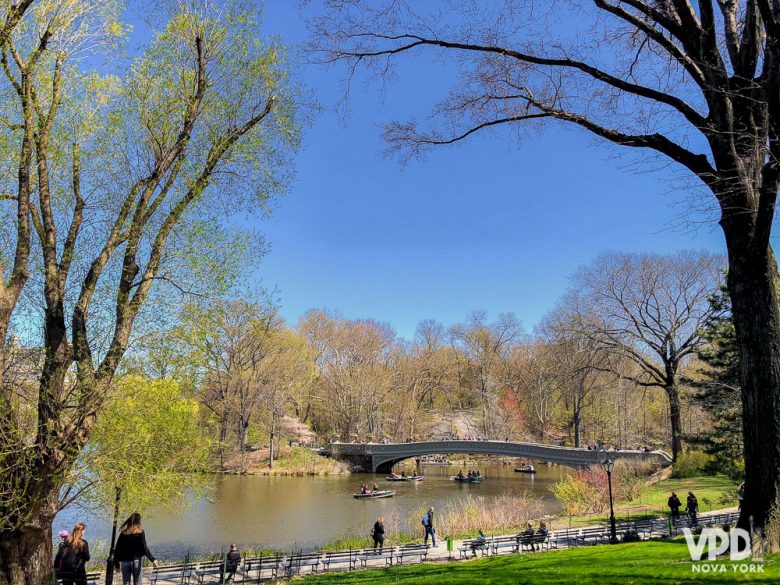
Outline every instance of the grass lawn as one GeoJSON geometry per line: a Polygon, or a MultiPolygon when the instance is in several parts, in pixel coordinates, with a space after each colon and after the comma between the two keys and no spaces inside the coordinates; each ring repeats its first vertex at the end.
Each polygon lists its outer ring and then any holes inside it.
{"type": "Polygon", "coordinates": [[[713,561],[714,565],[725,565],[726,572],[703,574],[693,573],[687,547],[683,538],[671,541],[662,541],[583,547],[560,551],[506,556],[443,564],[431,564],[340,573],[305,578],[301,582],[305,585],[518,585],[526,584],[553,585],[633,585],[703,583],[719,584],[736,583],[780,583],[780,555],[769,556],[764,565],[764,573],[744,574],[733,572],[731,561],[713,561]]]}
{"type": "MultiPolygon", "coordinates": [[[[656,516],[670,512],[666,503],[672,491],[677,493],[684,505],[688,491],[693,491],[699,502],[701,512],[706,512],[710,510],[737,506],[737,500],[735,495],[740,482],[724,476],[704,476],[692,478],[663,480],[650,486],[639,500],[616,503],[615,507],[616,519],[621,520],[629,518],[634,519],[645,516],[656,516]]],[[[552,526],[556,528],[608,523],[609,519],[609,514],[576,517],[561,516],[552,522],[552,526]]]]}

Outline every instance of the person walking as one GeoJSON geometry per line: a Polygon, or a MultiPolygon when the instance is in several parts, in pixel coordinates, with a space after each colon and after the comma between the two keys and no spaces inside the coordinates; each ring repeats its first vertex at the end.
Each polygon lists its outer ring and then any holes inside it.
{"type": "Polygon", "coordinates": [[[116,569],[121,569],[123,585],[130,585],[132,580],[133,585],[140,585],[142,581],[141,573],[143,557],[147,557],[152,563],[153,567],[157,568],[158,564],[148,547],[144,531],[141,524],[141,515],[137,512],[130,515],[121,527],[119,536],[116,543],[114,557],[114,564],[116,569]]]}
{"type": "Polygon", "coordinates": [[[226,578],[225,583],[229,583],[235,576],[240,564],[241,559],[241,555],[235,543],[230,545],[230,549],[226,557],[226,563],[225,567],[226,571],[226,578]]]}
{"type": "Polygon", "coordinates": [[[375,552],[377,551],[377,547],[380,552],[382,551],[385,538],[384,517],[379,517],[373,526],[371,533],[373,539],[374,547],[373,547],[375,552]]]}
{"type": "Polygon", "coordinates": [[[74,527],[69,536],[62,542],[54,561],[54,567],[57,578],[62,580],[62,585],[87,585],[86,574],[86,564],[90,559],[89,544],[83,537],[86,525],[78,522],[74,527]]]}
{"type": "Polygon", "coordinates": [[[434,508],[430,507],[427,513],[423,516],[422,520],[422,524],[424,527],[425,532],[424,537],[424,544],[428,545],[427,544],[429,535],[432,540],[432,546],[435,547],[437,546],[436,537],[433,518],[434,508]]]}
{"type": "Polygon", "coordinates": [[[698,507],[699,509],[698,501],[696,497],[690,490],[688,493],[686,510],[689,516],[690,520],[690,524],[693,526],[698,524],[697,519],[698,507]]]}
{"type": "Polygon", "coordinates": [[[679,511],[681,506],[681,502],[679,498],[675,492],[672,492],[671,496],[668,499],[667,504],[670,509],[672,519],[679,518],[679,511]]]}

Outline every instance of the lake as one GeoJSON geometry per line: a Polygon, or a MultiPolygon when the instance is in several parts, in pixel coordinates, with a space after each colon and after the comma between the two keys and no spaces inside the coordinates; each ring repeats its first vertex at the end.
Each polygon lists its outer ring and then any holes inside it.
{"type": "MultiPolygon", "coordinates": [[[[524,494],[541,499],[546,513],[558,513],[561,509],[548,488],[568,472],[566,467],[539,465],[536,475],[515,473],[509,465],[451,466],[424,465],[420,468],[427,478],[421,482],[386,482],[381,474],[354,474],[347,476],[287,477],[263,476],[215,476],[213,490],[208,497],[193,498],[184,510],[151,509],[144,514],[144,524],[149,545],[154,554],[163,558],[181,558],[188,550],[192,555],[219,552],[233,541],[243,547],[266,548],[278,550],[310,549],[333,539],[367,533],[377,516],[407,517],[416,510],[431,506],[441,509],[445,504],[468,494],[491,499],[503,494],[520,495],[524,494]],[[371,500],[356,500],[352,496],[363,482],[372,485],[375,481],[383,488],[397,489],[394,498],[371,500]],[[460,469],[480,469],[487,478],[482,484],[462,484],[449,480],[460,469]]],[[[107,542],[110,537],[110,512],[87,513],[77,509],[68,509],[60,513],[54,523],[55,534],[62,529],[70,530],[76,520],[88,524],[87,538],[93,545],[107,542]]],[[[121,516],[127,516],[130,510],[123,510],[121,516]]]]}

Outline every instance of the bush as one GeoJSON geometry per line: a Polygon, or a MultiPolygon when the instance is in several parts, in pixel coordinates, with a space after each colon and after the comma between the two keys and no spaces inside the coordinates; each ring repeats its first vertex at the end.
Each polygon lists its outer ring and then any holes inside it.
{"type": "Polygon", "coordinates": [[[556,498],[562,505],[566,514],[572,516],[601,513],[608,509],[609,499],[606,474],[602,471],[603,482],[594,468],[586,471],[579,471],[575,474],[568,475],[551,487],[556,498]]]}
{"type": "Polygon", "coordinates": [[[705,474],[710,465],[712,460],[712,456],[702,451],[694,450],[689,450],[678,454],[678,458],[673,467],[672,474],[672,478],[689,478],[705,474]]]}
{"type": "Polygon", "coordinates": [[[629,530],[624,533],[622,540],[625,543],[634,542],[638,542],[641,540],[640,535],[635,530],[629,530]]]}

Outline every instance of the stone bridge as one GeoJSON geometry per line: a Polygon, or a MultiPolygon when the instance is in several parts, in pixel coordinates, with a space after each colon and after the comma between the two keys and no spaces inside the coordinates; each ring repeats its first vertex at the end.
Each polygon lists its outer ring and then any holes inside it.
{"type": "Polygon", "coordinates": [[[348,463],[364,472],[389,473],[394,464],[406,459],[435,454],[477,454],[524,458],[574,467],[582,467],[601,463],[608,457],[614,460],[620,459],[643,460],[666,466],[672,463],[671,457],[663,451],[644,452],[640,451],[599,451],[582,448],[566,447],[523,442],[452,440],[420,442],[380,444],[368,443],[332,443],[323,450],[323,454],[348,463]]]}

